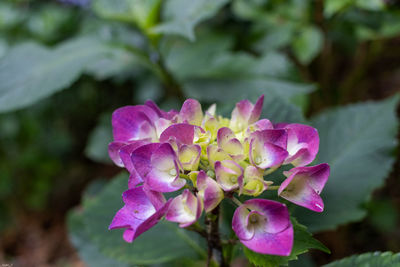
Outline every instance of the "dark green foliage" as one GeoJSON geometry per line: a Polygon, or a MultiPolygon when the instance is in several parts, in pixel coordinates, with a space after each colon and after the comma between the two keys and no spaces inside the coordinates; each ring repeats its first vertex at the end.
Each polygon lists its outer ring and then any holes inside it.
{"type": "Polygon", "coordinates": [[[374,252],[372,253],[367,253],[359,255],[356,255],[333,262],[323,266],[328,267],[365,267],[369,266],[392,267],[396,267],[400,266],[400,253],[395,254],[391,252],[374,252]]]}

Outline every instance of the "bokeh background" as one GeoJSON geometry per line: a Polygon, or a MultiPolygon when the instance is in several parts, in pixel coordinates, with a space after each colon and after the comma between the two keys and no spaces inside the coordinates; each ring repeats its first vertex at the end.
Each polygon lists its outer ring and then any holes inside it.
{"type": "MultiPolygon", "coordinates": [[[[101,208],[96,198],[108,199],[101,192],[121,170],[108,160],[107,145],[112,139],[110,119],[112,111],[121,106],[141,103],[150,98],[162,107],[178,109],[185,98],[196,98],[206,106],[216,101],[219,112],[228,116],[237,101],[245,98],[253,100],[265,93],[264,116],[275,122],[286,121],[312,124],[321,132],[320,160],[330,163],[333,169],[332,176],[323,195],[327,208],[324,215],[314,215],[295,210],[293,214],[331,250],[331,254],[315,251],[302,257],[296,266],[319,266],[350,255],[376,251],[400,252],[400,166],[397,141],[398,120],[397,111],[397,93],[400,89],[400,2],[393,0],[230,0],[115,0],[69,0],[51,1],[29,0],[0,0],[0,262],[20,266],[86,266],[102,266],[94,258],[107,265],[126,266],[135,262],[124,259],[126,265],[108,260],[121,254],[110,250],[106,243],[98,248],[96,242],[107,240],[107,236],[97,239],[88,228],[108,234],[104,225],[96,225],[96,219],[81,219],[91,207],[101,208]]],[[[108,222],[116,212],[106,207],[100,211],[108,222]]],[[[121,190],[114,193],[118,207],[121,190]]]]}

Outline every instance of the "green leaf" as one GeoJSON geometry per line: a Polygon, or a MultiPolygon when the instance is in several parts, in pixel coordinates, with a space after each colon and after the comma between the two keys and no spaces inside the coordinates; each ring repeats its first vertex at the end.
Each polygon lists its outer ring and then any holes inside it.
{"type": "Polygon", "coordinates": [[[122,49],[112,49],[109,54],[105,57],[100,57],[86,67],[86,73],[92,76],[98,80],[104,80],[113,77],[121,78],[134,76],[132,74],[140,71],[144,65],[140,58],[139,58],[132,53],[122,49]]]}
{"type": "MultiPolygon", "coordinates": [[[[101,192],[97,193],[95,197],[87,197],[84,202],[82,215],[83,221],[82,227],[84,227],[87,234],[87,240],[84,241],[95,247],[104,256],[123,263],[136,264],[153,264],[166,262],[181,258],[194,258],[207,255],[201,246],[205,245],[196,234],[179,228],[177,224],[165,221],[160,222],[156,226],[140,236],[131,244],[125,242],[122,237],[123,230],[115,230],[109,231],[108,226],[111,222],[114,215],[123,205],[121,198],[121,193],[127,189],[127,184],[128,176],[123,173],[111,181],[101,192]]],[[[75,234],[81,228],[71,227],[71,235],[75,234]]]]}
{"type": "Polygon", "coordinates": [[[14,27],[23,22],[23,21],[26,17],[27,13],[24,8],[18,9],[16,4],[12,4],[6,1],[2,1],[0,4],[0,30],[5,30],[10,29],[14,27]]]}
{"type": "Polygon", "coordinates": [[[293,67],[289,60],[283,54],[272,51],[264,53],[259,58],[243,52],[237,53],[229,51],[232,47],[232,40],[224,35],[210,34],[200,34],[198,39],[194,43],[184,40],[169,39],[164,45],[162,50],[168,68],[182,83],[185,94],[189,97],[195,98],[208,103],[218,102],[218,113],[228,116],[233,108],[235,103],[242,99],[249,99],[255,101],[261,94],[265,94],[265,112],[263,116],[275,121],[300,122],[305,120],[299,107],[293,105],[295,99],[302,97],[313,90],[313,85],[286,80],[286,77],[290,75],[293,67]]]}
{"type": "Polygon", "coordinates": [[[210,66],[215,57],[233,47],[233,41],[232,37],[214,33],[200,33],[196,41],[197,42],[190,42],[185,39],[177,38],[168,38],[163,44],[161,52],[167,67],[173,74],[176,77],[180,80],[186,80],[194,77],[203,70],[210,66]]]}
{"type": "Polygon", "coordinates": [[[73,9],[68,9],[62,6],[52,5],[46,5],[41,8],[33,12],[28,18],[27,24],[26,26],[30,33],[38,39],[42,40],[46,42],[54,42],[61,39],[70,25],[76,21],[76,17],[74,17],[73,9]]]}
{"type": "Polygon", "coordinates": [[[90,134],[89,138],[88,143],[85,149],[85,155],[92,160],[96,162],[105,163],[111,163],[108,153],[108,145],[113,139],[112,135],[111,120],[111,114],[106,113],[102,115],[97,125],[90,134]]]}
{"type": "Polygon", "coordinates": [[[0,59],[5,55],[8,49],[8,44],[5,40],[0,38],[0,59]]]}
{"type": "Polygon", "coordinates": [[[146,32],[150,28],[156,24],[158,19],[158,16],[162,0],[122,0],[118,1],[100,0],[94,0],[92,3],[92,7],[97,14],[101,17],[108,19],[131,23],[135,24],[141,29],[146,32]]]}
{"type": "Polygon", "coordinates": [[[356,0],[355,3],[357,7],[368,10],[375,11],[383,11],[383,10],[385,6],[385,2],[380,0],[356,0]]]}
{"type": "Polygon", "coordinates": [[[214,16],[229,0],[193,0],[189,1],[185,0],[165,0],[163,4],[163,10],[162,15],[163,19],[163,23],[160,24],[153,28],[153,32],[158,33],[178,35],[185,37],[194,42],[195,38],[194,29],[197,24],[214,16]]]}
{"type": "Polygon", "coordinates": [[[84,261],[87,266],[92,267],[104,267],[115,266],[124,267],[129,265],[117,261],[107,257],[100,252],[98,247],[91,243],[85,228],[82,215],[79,211],[74,211],[69,214],[68,219],[69,237],[71,242],[78,252],[80,258],[84,261]]]}
{"type": "Polygon", "coordinates": [[[286,23],[281,25],[278,27],[265,26],[258,30],[262,36],[260,39],[255,42],[253,46],[255,50],[259,52],[266,51],[272,51],[283,47],[289,45],[294,34],[295,25],[290,23],[286,23]]]}
{"type": "Polygon", "coordinates": [[[391,267],[400,266],[400,253],[395,254],[392,252],[374,252],[370,253],[366,253],[359,255],[355,255],[324,265],[324,267],[363,267],[372,266],[387,267],[391,267]]]}
{"type": "Polygon", "coordinates": [[[302,64],[308,64],[317,56],[321,49],[323,44],[323,36],[321,32],[317,27],[313,26],[309,26],[300,29],[300,33],[295,37],[292,43],[292,48],[293,52],[298,59],[302,64]]]}
{"type": "Polygon", "coordinates": [[[243,246],[245,254],[249,261],[256,266],[271,267],[283,266],[287,266],[289,261],[298,259],[298,255],[305,253],[310,249],[317,249],[325,252],[330,254],[330,250],[317,240],[313,238],[311,234],[308,232],[306,227],[300,224],[294,219],[292,217],[292,222],[294,230],[294,241],[292,251],[290,255],[286,257],[284,256],[266,255],[257,253],[243,246]]]}
{"type": "Polygon", "coordinates": [[[352,4],[354,0],[343,0],[339,1],[335,0],[325,0],[324,3],[324,16],[328,18],[332,17],[335,14],[342,11],[348,7],[352,4]]]}
{"type": "Polygon", "coordinates": [[[96,38],[85,37],[71,40],[52,49],[47,48],[35,43],[25,43],[17,46],[10,50],[5,56],[0,59],[0,112],[3,112],[25,107],[56,92],[68,87],[79,77],[88,65],[101,57],[105,57],[109,53],[111,48],[96,38]]]}
{"type": "Polygon", "coordinates": [[[321,195],[325,205],[325,210],[321,213],[312,212],[300,207],[296,208],[295,215],[298,220],[308,226],[312,232],[333,229],[339,225],[360,220],[365,216],[367,212],[359,205],[369,199],[373,190],[381,186],[392,167],[394,160],[393,152],[397,143],[396,138],[398,126],[395,110],[400,97],[396,96],[384,101],[363,103],[329,110],[313,118],[312,125],[318,129],[320,138],[320,148],[316,163],[327,162],[331,167],[331,175],[321,195]]]}

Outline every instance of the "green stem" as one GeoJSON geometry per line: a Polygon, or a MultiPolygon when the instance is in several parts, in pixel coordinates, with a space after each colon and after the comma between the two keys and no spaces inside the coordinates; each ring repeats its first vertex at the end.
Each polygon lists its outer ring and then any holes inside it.
{"type": "Polygon", "coordinates": [[[189,179],[190,179],[188,175],[183,173],[180,173],[179,176],[180,178],[189,179]]]}
{"type": "Polygon", "coordinates": [[[205,216],[205,223],[207,231],[208,256],[207,259],[207,267],[211,266],[212,261],[214,255],[220,267],[226,267],[227,265],[223,254],[222,247],[219,230],[219,224],[220,206],[218,206],[212,210],[211,213],[205,216]]]}
{"type": "Polygon", "coordinates": [[[264,171],[264,176],[268,175],[276,171],[278,168],[271,168],[269,169],[264,171]]]}
{"type": "Polygon", "coordinates": [[[267,190],[278,190],[280,186],[269,186],[268,185],[267,190]]]}
{"type": "Polygon", "coordinates": [[[241,206],[242,204],[238,199],[232,196],[230,199],[238,206],[241,206]]]}

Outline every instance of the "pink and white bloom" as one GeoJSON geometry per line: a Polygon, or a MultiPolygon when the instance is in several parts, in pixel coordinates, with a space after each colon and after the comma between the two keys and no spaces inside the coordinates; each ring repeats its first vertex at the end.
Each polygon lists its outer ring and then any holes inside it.
{"type": "Polygon", "coordinates": [[[267,119],[262,119],[248,126],[245,133],[245,137],[249,137],[251,134],[252,133],[256,131],[260,131],[270,129],[268,130],[274,129],[274,127],[271,121],[267,119]]]}
{"type": "Polygon", "coordinates": [[[143,180],[146,187],[158,192],[172,192],[180,189],[186,184],[185,180],[179,177],[180,170],[175,152],[169,143],[152,143],[150,144],[144,145],[136,149],[131,156],[132,164],[137,172],[143,180]]]}
{"type": "MultiPolygon", "coordinates": [[[[264,95],[254,104],[247,100],[238,101],[231,115],[231,119],[216,115],[216,106],[212,105],[204,114],[198,100],[189,99],[184,102],[180,111],[171,110],[167,112],[162,110],[153,101],[148,101],[143,105],[122,107],[113,113],[112,120],[114,140],[109,146],[109,155],[116,165],[126,168],[129,172],[128,190],[123,193],[124,207],[117,212],[109,228],[125,228],[124,239],[129,243],[149,229],[165,216],[166,220],[179,223],[179,227],[188,227],[199,219],[203,211],[207,212],[216,211],[224,197],[232,198],[233,202],[239,205],[233,216],[232,227],[241,242],[248,248],[258,253],[285,256],[290,255],[293,244],[293,227],[290,220],[288,210],[284,204],[266,199],[250,199],[241,204],[234,194],[257,197],[273,183],[263,178],[284,164],[291,164],[296,166],[283,174],[288,178],[279,186],[278,195],[296,204],[318,212],[322,212],[324,205],[320,195],[329,175],[329,166],[324,164],[308,167],[304,167],[313,161],[318,151],[319,139],[317,130],[309,126],[298,124],[273,124],[267,119],[259,119],[262,110],[264,95]],[[177,192],[173,198],[166,201],[163,193],[177,192]]],[[[277,186],[269,189],[275,190],[277,186]]]]}
{"type": "Polygon", "coordinates": [[[263,199],[252,199],[245,202],[237,208],[233,216],[232,227],[240,241],[243,244],[250,249],[258,253],[285,256],[290,255],[293,244],[293,229],[287,208],[284,204],[274,201],[263,199]]]}
{"type": "Polygon", "coordinates": [[[200,218],[202,211],[202,205],[200,199],[195,196],[187,189],[185,189],[182,194],[176,197],[172,200],[166,215],[166,220],[176,222],[178,222],[180,227],[186,227],[192,224],[200,218]]]}
{"type": "Polygon", "coordinates": [[[289,154],[286,150],[287,134],[285,130],[264,130],[262,131],[257,131],[252,134],[250,138],[251,138],[249,151],[249,158],[251,163],[255,166],[262,169],[271,168],[277,167],[282,164],[289,154]]]}
{"type": "Polygon", "coordinates": [[[183,104],[180,111],[178,116],[179,120],[179,122],[182,122],[194,125],[200,126],[202,122],[203,118],[203,114],[202,110],[201,105],[197,100],[191,99],[187,99],[183,104]]]}
{"type": "Polygon", "coordinates": [[[167,120],[172,120],[177,116],[178,112],[175,110],[171,109],[170,111],[166,112],[165,111],[160,109],[153,101],[149,100],[148,99],[145,103],[145,107],[146,106],[150,107],[153,111],[157,113],[157,115],[161,118],[163,118],[167,120]]]}
{"type": "Polygon", "coordinates": [[[215,164],[217,161],[230,160],[231,158],[227,152],[215,145],[211,145],[207,146],[207,157],[209,162],[212,167],[215,167],[215,164]]]}
{"type": "Polygon", "coordinates": [[[163,131],[160,136],[160,142],[168,142],[172,139],[171,138],[175,140],[179,144],[184,144],[189,145],[193,144],[195,135],[195,130],[196,126],[185,123],[178,123],[170,126],[163,131]]]}
{"type": "Polygon", "coordinates": [[[137,237],[157,224],[162,217],[166,214],[170,201],[166,201],[162,194],[150,191],[145,191],[142,186],[125,191],[122,196],[125,205],[116,214],[109,227],[110,231],[111,229],[126,228],[123,237],[126,242],[131,242],[137,238],[137,237]]]}
{"type": "Polygon", "coordinates": [[[239,132],[246,129],[250,125],[256,122],[259,118],[261,114],[264,98],[263,94],[256,102],[254,105],[248,100],[243,100],[237,103],[235,108],[232,112],[229,127],[235,132],[239,132]]]}
{"type": "Polygon", "coordinates": [[[324,204],[320,194],[326,183],[330,174],[330,168],[328,164],[325,163],[314,166],[308,167],[296,167],[283,174],[288,177],[281,185],[278,191],[278,195],[291,202],[317,212],[322,212],[324,208],[324,204]]]}
{"type": "Polygon", "coordinates": [[[270,182],[264,181],[263,176],[263,171],[253,166],[249,165],[250,166],[247,166],[244,172],[244,176],[243,183],[238,184],[240,185],[239,195],[244,194],[246,195],[257,196],[267,189],[268,185],[272,184],[272,182],[270,182]]]}
{"type": "Polygon", "coordinates": [[[151,108],[147,106],[143,105],[139,105],[135,106],[126,106],[118,109],[113,112],[112,117],[112,123],[114,140],[117,141],[127,142],[137,140],[141,140],[146,139],[150,141],[157,141],[157,132],[154,123],[156,121],[160,118],[155,111],[151,108]]]}
{"type": "Polygon", "coordinates": [[[239,164],[234,161],[230,160],[222,160],[224,161],[219,161],[215,162],[215,171],[216,179],[218,183],[222,188],[225,191],[230,191],[239,188],[239,184],[243,182],[243,169],[239,164]]]}
{"type": "Polygon", "coordinates": [[[319,149],[319,140],[318,131],[314,128],[306,125],[298,124],[277,124],[275,128],[278,129],[286,129],[288,134],[287,150],[289,154],[287,159],[285,160],[284,164],[288,164],[290,163],[295,166],[305,166],[312,162],[317,154],[319,149]]]}
{"type": "Polygon", "coordinates": [[[200,199],[202,200],[204,207],[205,211],[208,212],[212,211],[215,207],[217,207],[224,197],[224,195],[223,191],[218,183],[213,179],[207,176],[207,174],[202,170],[198,173],[197,177],[196,186],[198,190],[199,190],[197,194],[200,199]]]}
{"type": "Polygon", "coordinates": [[[243,146],[241,142],[236,138],[234,132],[230,129],[226,127],[225,127],[218,129],[217,138],[217,143],[219,148],[223,150],[228,154],[229,154],[232,159],[238,162],[242,161],[245,158],[243,146]]]}
{"type": "Polygon", "coordinates": [[[170,126],[161,134],[160,139],[161,142],[169,142],[177,153],[179,161],[181,165],[184,170],[197,170],[200,161],[201,149],[199,145],[192,143],[194,142],[196,129],[200,128],[200,127],[184,123],[179,123],[170,126]]]}

